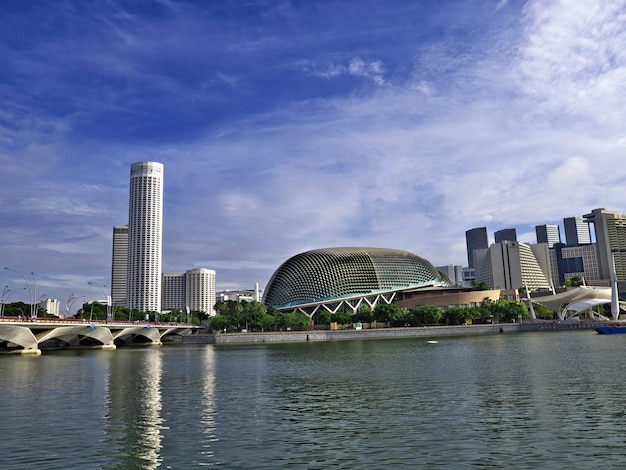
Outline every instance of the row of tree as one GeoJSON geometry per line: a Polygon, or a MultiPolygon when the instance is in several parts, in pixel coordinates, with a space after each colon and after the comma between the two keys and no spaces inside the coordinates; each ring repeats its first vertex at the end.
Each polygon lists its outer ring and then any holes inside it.
{"type": "Polygon", "coordinates": [[[215,331],[239,331],[243,330],[266,331],[272,331],[292,329],[305,329],[309,324],[309,318],[304,313],[298,312],[280,312],[276,309],[255,301],[249,302],[240,302],[232,300],[219,302],[214,306],[219,315],[211,317],[209,321],[209,326],[215,331]]]}
{"type": "Polygon", "coordinates": [[[451,307],[444,310],[435,306],[419,305],[411,309],[401,308],[395,304],[379,304],[373,310],[368,306],[363,306],[353,315],[348,312],[331,313],[326,311],[320,312],[316,315],[316,322],[323,324],[334,322],[344,324],[356,322],[369,323],[377,322],[395,326],[415,326],[445,324],[456,325],[470,322],[475,323],[508,322],[529,316],[528,309],[523,303],[501,299],[495,302],[486,298],[477,307],[451,307]]]}

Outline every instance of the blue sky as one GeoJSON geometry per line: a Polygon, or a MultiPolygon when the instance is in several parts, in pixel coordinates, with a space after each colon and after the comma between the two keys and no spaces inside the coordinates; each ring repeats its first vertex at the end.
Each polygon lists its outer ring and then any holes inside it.
{"type": "MultiPolygon", "coordinates": [[[[129,164],[150,159],[165,165],[163,270],[178,271],[201,267],[217,270],[218,289],[263,287],[277,267],[290,256],[309,249],[338,246],[376,246],[414,251],[437,265],[466,263],[464,231],[482,225],[493,231],[517,226],[520,241],[535,242],[534,225],[552,223],[602,207],[626,212],[626,115],[626,7],[624,1],[393,0],[105,1],[0,2],[0,264],[36,277],[37,292],[65,302],[70,294],[102,297],[88,282],[110,285],[112,227],[127,222],[129,164]]],[[[24,280],[14,272],[1,270],[0,287],[24,288],[24,280]]],[[[18,293],[9,300],[28,299],[27,294],[18,293]]]]}

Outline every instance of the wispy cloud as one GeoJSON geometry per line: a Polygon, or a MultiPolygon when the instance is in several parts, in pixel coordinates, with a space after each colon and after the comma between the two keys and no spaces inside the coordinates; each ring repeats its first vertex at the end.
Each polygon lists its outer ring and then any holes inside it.
{"type": "Polygon", "coordinates": [[[5,264],[39,272],[43,280],[67,294],[70,284],[97,278],[105,283],[110,275],[111,230],[127,218],[129,163],[153,159],[165,163],[164,269],[181,271],[194,267],[216,268],[219,287],[250,287],[257,281],[263,284],[283,260],[299,251],[326,246],[363,245],[407,249],[440,264],[465,262],[464,231],[486,223],[491,230],[520,225],[519,233],[532,233],[533,224],[554,223],[600,206],[625,211],[624,131],[626,46],[624,2],[470,2],[454,1],[443,4],[403,1],[381,7],[378,2],[299,3],[295,2],[185,3],[161,0],[149,11],[140,5],[114,1],[90,5],[57,3],[30,9],[0,7],[7,27],[0,32],[0,92],[4,98],[0,116],[0,216],[11,229],[0,231],[1,252],[5,264]],[[47,29],[33,28],[47,17],[47,29]]]}

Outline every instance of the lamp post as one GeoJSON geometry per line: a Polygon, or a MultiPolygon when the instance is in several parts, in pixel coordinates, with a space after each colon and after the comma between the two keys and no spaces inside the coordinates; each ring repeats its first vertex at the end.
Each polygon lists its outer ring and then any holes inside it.
{"type": "MultiPolygon", "coordinates": [[[[38,299],[36,304],[35,307],[35,318],[37,318],[38,314],[39,307],[42,301],[47,295],[48,294],[42,294],[38,299]]],[[[44,318],[44,320],[47,312],[47,310],[46,309],[42,309],[44,310],[43,314],[44,318]]]]}
{"type": "Polygon", "coordinates": [[[106,296],[107,306],[106,311],[106,315],[107,321],[111,321],[111,297],[109,293],[108,288],[106,285],[101,286],[90,281],[87,284],[97,287],[101,290],[102,294],[106,296]]]}
{"type": "Polygon", "coordinates": [[[8,285],[3,289],[2,296],[0,302],[0,316],[4,318],[4,313],[5,305],[12,294],[18,291],[27,289],[25,287],[18,289],[13,290],[9,289],[7,289],[8,285]],[[5,295],[6,293],[6,298],[4,297],[5,295]]]}
{"type": "Polygon", "coordinates": [[[78,300],[83,298],[87,297],[83,295],[84,296],[77,297],[73,294],[71,294],[66,304],[66,317],[69,317],[73,304],[78,300]]]}
{"type": "Polygon", "coordinates": [[[23,278],[27,285],[29,292],[29,301],[31,309],[31,319],[34,315],[34,282],[35,284],[34,277],[34,273],[30,273],[33,274],[33,287],[31,290],[31,286],[27,278],[19,271],[6,267],[3,269],[8,270],[14,272],[18,274],[23,278]]]}

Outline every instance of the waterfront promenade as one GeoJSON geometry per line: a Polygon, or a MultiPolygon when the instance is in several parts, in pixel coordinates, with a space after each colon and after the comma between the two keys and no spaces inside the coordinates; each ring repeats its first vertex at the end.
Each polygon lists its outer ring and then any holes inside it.
{"type": "Polygon", "coordinates": [[[172,339],[186,344],[197,343],[224,345],[238,345],[268,343],[291,343],[311,341],[333,341],[379,339],[420,338],[437,338],[455,336],[504,334],[540,331],[568,331],[586,329],[592,329],[596,326],[604,323],[589,322],[575,323],[544,321],[512,323],[470,325],[414,327],[387,328],[332,330],[316,330],[277,332],[254,332],[203,334],[181,337],[172,339]]]}

